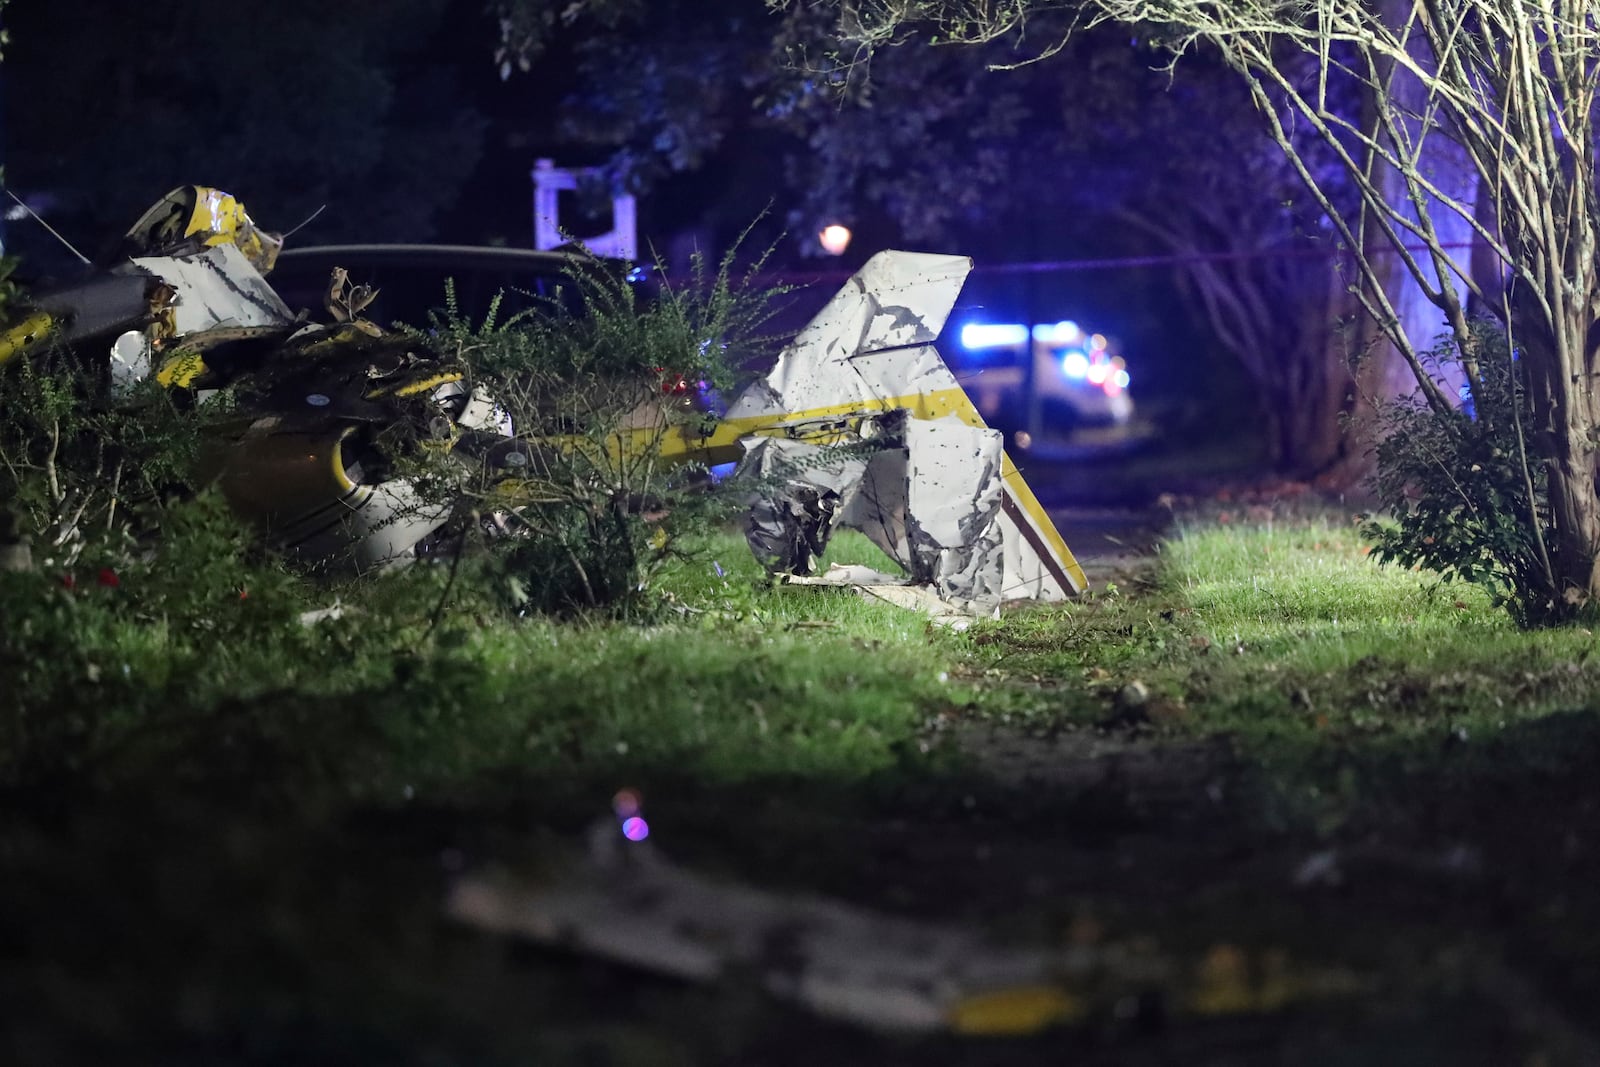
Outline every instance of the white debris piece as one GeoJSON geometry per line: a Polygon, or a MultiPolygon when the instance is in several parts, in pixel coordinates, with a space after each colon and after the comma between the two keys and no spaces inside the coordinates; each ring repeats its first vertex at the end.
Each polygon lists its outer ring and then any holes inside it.
{"type": "Polygon", "coordinates": [[[175,326],[178,337],[222,326],[275,326],[292,324],[295,316],[239,248],[231,244],[220,244],[193,255],[179,256],[135,257],[132,261],[135,266],[161,279],[175,290],[175,326]]]}
{"type": "Polygon", "coordinates": [[[828,570],[819,576],[785,575],[783,584],[795,587],[849,589],[870,600],[878,600],[927,615],[932,622],[959,631],[968,628],[976,616],[971,612],[963,610],[940,597],[931,586],[912,584],[902,577],[883,573],[860,565],[831,564],[828,570]]]}
{"type": "Polygon", "coordinates": [[[967,257],[886,251],[873,257],[791,341],[766,379],[745,392],[727,413],[730,419],[810,412],[817,408],[883,409],[883,399],[932,393],[959,386],[930,344],[937,338],[972,265],[967,257]],[[895,352],[892,358],[867,359],[872,353],[895,352]]]}
{"type": "Polygon", "coordinates": [[[149,342],[142,330],[128,330],[118,336],[111,346],[109,363],[112,389],[117,396],[126,396],[138,382],[148,377],[151,370],[151,350],[149,342]]]}
{"type": "Polygon", "coordinates": [[[836,524],[859,529],[906,569],[913,585],[926,585],[957,609],[987,613],[1007,599],[1063,599],[1088,587],[1083,572],[1003,448],[1002,436],[987,426],[933,346],[972,265],[966,257],[886,251],[870,259],[780,355],[771,373],[742,394],[727,414],[728,422],[751,427],[739,473],[757,487],[747,532],[754,552],[775,572],[809,575],[836,524]]]}

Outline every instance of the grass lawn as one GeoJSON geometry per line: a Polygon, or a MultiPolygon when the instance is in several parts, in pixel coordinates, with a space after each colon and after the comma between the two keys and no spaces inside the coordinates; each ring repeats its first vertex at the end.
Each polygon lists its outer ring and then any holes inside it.
{"type": "MultiPolygon", "coordinates": [[[[1259,508],[1240,521],[1194,520],[1164,547],[1153,574],[1063,606],[1022,608],[959,633],[847,592],[769,589],[738,536],[715,539],[663,576],[665,608],[647,622],[497,622],[428,573],[348,597],[344,618],[304,628],[293,615],[323,604],[295,582],[238,563],[181,604],[170,576],[5,576],[0,738],[1,994],[14,1011],[2,1030],[13,1061],[550,1063],[1029,1062],[1066,1052],[1090,1062],[1203,1061],[1244,1047],[1272,1055],[1346,1040],[1357,1062],[1403,1062],[1475,1048],[1556,1062],[1588,1050],[1580,1007],[1600,993],[1595,694],[1600,678],[1589,631],[1518,632],[1481,592],[1372,562],[1348,517],[1259,508]],[[641,790],[662,847],[701,870],[1028,939],[1147,946],[1178,964],[1161,1013],[1109,993],[1093,1027],[1019,1042],[904,1042],[815,1021],[739,986],[679,986],[466,932],[440,918],[440,891],[462,867],[489,862],[549,868],[620,786],[641,790]],[[1364,976],[1361,996],[1328,1005],[1312,995],[1288,1014],[1211,1010],[1204,994],[1225,947],[1247,960],[1291,958],[1364,976]]],[[[885,564],[863,539],[841,538],[835,559],[885,564]]]]}

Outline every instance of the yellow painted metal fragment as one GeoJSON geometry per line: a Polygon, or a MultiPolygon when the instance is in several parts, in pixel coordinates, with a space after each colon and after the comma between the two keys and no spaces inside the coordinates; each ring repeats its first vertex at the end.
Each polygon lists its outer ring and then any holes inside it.
{"type": "Polygon", "coordinates": [[[20,351],[41,341],[48,335],[54,321],[46,312],[37,312],[28,316],[18,323],[0,331],[0,365],[6,363],[20,351]]]}
{"type": "Polygon", "coordinates": [[[458,371],[452,371],[431,375],[389,390],[379,389],[368,392],[365,396],[372,398],[382,395],[387,391],[398,397],[408,397],[430,391],[442,385],[463,380],[464,375],[458,371]]]}
{"type": "Polygon", "coordinates": [[[203,359],[196,351],[181,351],[166,359],[157,371],[156,378],[158,383],[165,388],[189,388],[207,369],[203,359]]]}
{"type": "Polygon", "coordinates": [[[1020,1035],[1034,1033],[1051,1026],[1078,1021],[1087,1014],[1087,1007],[1082,999],[1056,986],[1040,985],[1020,987],[966,997],[952,1005],[948,1012],[949,1027],[954,1033],[970,1035],[1020,1035]]]}

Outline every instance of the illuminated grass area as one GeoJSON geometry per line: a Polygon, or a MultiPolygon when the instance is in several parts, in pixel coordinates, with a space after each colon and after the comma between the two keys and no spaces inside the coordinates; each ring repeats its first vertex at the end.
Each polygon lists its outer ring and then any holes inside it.
{"type": "Polygon", "coordinates": [[[1221,652],[1242,645],[1232,670],[1196,673],[1195,683],[1235,692],[1218,703],[1242,720],[1272,712],[1275,697],[1301,712],[1294,720],[1319,729],[1405,734],[1440,729],[1468,732],[1563,709],[1591,706],[1600,681],[1600,662],[1593,662],[1594,636],[1577,628],[1532,632],[1519,631],[1480,589],[1391,566],[1373,566],[1353,528],[1318,523],[1286,530],[1258,530],[1242,535],[1212,529],[1185,537],[1172,547],[1173,580],[1195,614],[1195,624],[1221,652]]]}
{"type": "MultiPolygon", "coordinates": [[[[491,756],[479,751],[470,758],[522,768],[598,775],[660,771],[724,783],[771,776],[857,777],[889,766],[913,743],[926,713],[952,700],[948,645],[929,639],[926,619],[886,604],[869,602],[848,589],[772,589],[740,538],[729,536],[706,546],[663,578],[671,594],[664,622],[646,626],[619,624],[587,626],[540,621],[481,633],[480,652],[493,667],[472,717],[488,723],[484,745],[516,740],[491,756]]],[[[846,537],[829,557],[892,567],[864,538],[846,537]]]]}
{"type": "MultiPolygon", "coordinates": [[[[1374,564],[1353,522],[1321,516],[1248,525],[1209,523],[1186,526],[1164,547],[1157,577],[1150,585],[992,624],[977,631],[982,664],[1009,677],[1038,675],[1068,689],[1075,679],[1081,690],[1052,703],[1063,716],[1081,721],[1104,715],[1120,688],[1136,680],[1152,692],[1155,724],[1175,732],[1235,731],[1246,740],[1296,737],[1342,743],[1358,736],[1376,739],[1452,731],[1463,736],[1559,710],[1592,706],[1600,681],[1591,632],[1581,629],[1522,632],[1476,587],[1441,582],[1435,575],[1374,564]]],[[[1042,701],[1009,709],[1039,717],[1042,701]]]]}
{"type": "MultiPolygon", "coordinates": [[[[244,787],[388,802],[401,795],[472,796],[499,778],[580,781],[657,773],[723,783],[773,776],[856,778],[891,765],[912,748],[923,717],[952,700],[950,644],[929,636],[925,618],[844,590],[774,589],[738,536],[718,537],[665,575],[666,605],[648,622],[562,622],[533,618],[498,622],[472,609],[436,614],[446,580],[442,568],[378,584],[340,618],[307,629],[293,620],[298,611],[330,600],[285,579],[232,577],[197,599],[198,619],[145,608],[146,601],[174,608],[147,576],[128,576],[115,588],[65,589],[55,576],[11,576],[7,594],[36,614],[6,633],[4,655],[19,682],[0,702],[0,779],[16,785],[69,772],[113,783],[161,775],[176,781],[230,781],[234,761],[270,764],[273,773],[245,775],[244,787]]],[[[863,538],[843,538],[833,555],[890,567],[863,538]]]]}
{"type": "MultiPolygon", "coordinates": [[[[649,623],[498,622],[466,610],[436,622],[438,574],[401,581],[343,619],[308,630],[293,622],[293,611],[318,604],[291,582],[260,575],[247,602],[225,576],[200,617],[142,612],[140,584],[64,592],[53,579],[15,578],[9,595],[36,601],[6,639],[18,684],[7,697],[0,770],[13,785],[66,772],[112,781],[154,773],[210,781],[261,747],[278,775],[251,778],[270,790],[333,788],[341,797],[386,801],[408,789],[469,796],[500,777],[583,780],[663,773],[721,783],[787,776],[852,780],[921,756],[932,719],[1013,722],[1036,727],[1122,723],[1176,735],[1226,732],[1265,749],[1290,740],[1294,750],[1441,734],[1473,736],[1558,710],[1591,707],[1600,678],[1592,634],[1581,629],[1521,633],[1478,590],[1370,562],[1355,526],[1339,518],[1194,524],[1165,546],[1155,580],[1057,607],[1024,608],[956,635],[916,614],[839,589],[774,588],[736,534],[716,535],[660,576],[666,605],[649,623]]],[[[864,537],[839,537],[829,559],[895,569],[864,537]]]]}

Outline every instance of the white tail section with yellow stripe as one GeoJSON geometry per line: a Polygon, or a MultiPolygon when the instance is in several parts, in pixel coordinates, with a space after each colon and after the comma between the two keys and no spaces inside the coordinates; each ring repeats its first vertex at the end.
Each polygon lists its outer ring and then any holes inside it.
{"type": "Polygon", "coordinates": [[[860,527],[908,569],[915,580],[929,582],[946,598],[984,604],[1013,599],[1059,600],[1088,588],[1083,571],[1003,447],[1000,433],[988,428],[934,346],[972,266],[967,257],[890,251],[872,257],[789,344],[766,379],[747,390],[729,410],[722,434],[738,434],[748,457],[768,477],[790,470],[790,484],[836,496],[841,523],[860,527]],[[900,435],[901,455],[876,458],[869,463],[830,463],[812,431],[821,421],[902,411],[912,420],[900,435]],[[772,438],[788,439],[782,449],[773,447],[772,438]]]}

